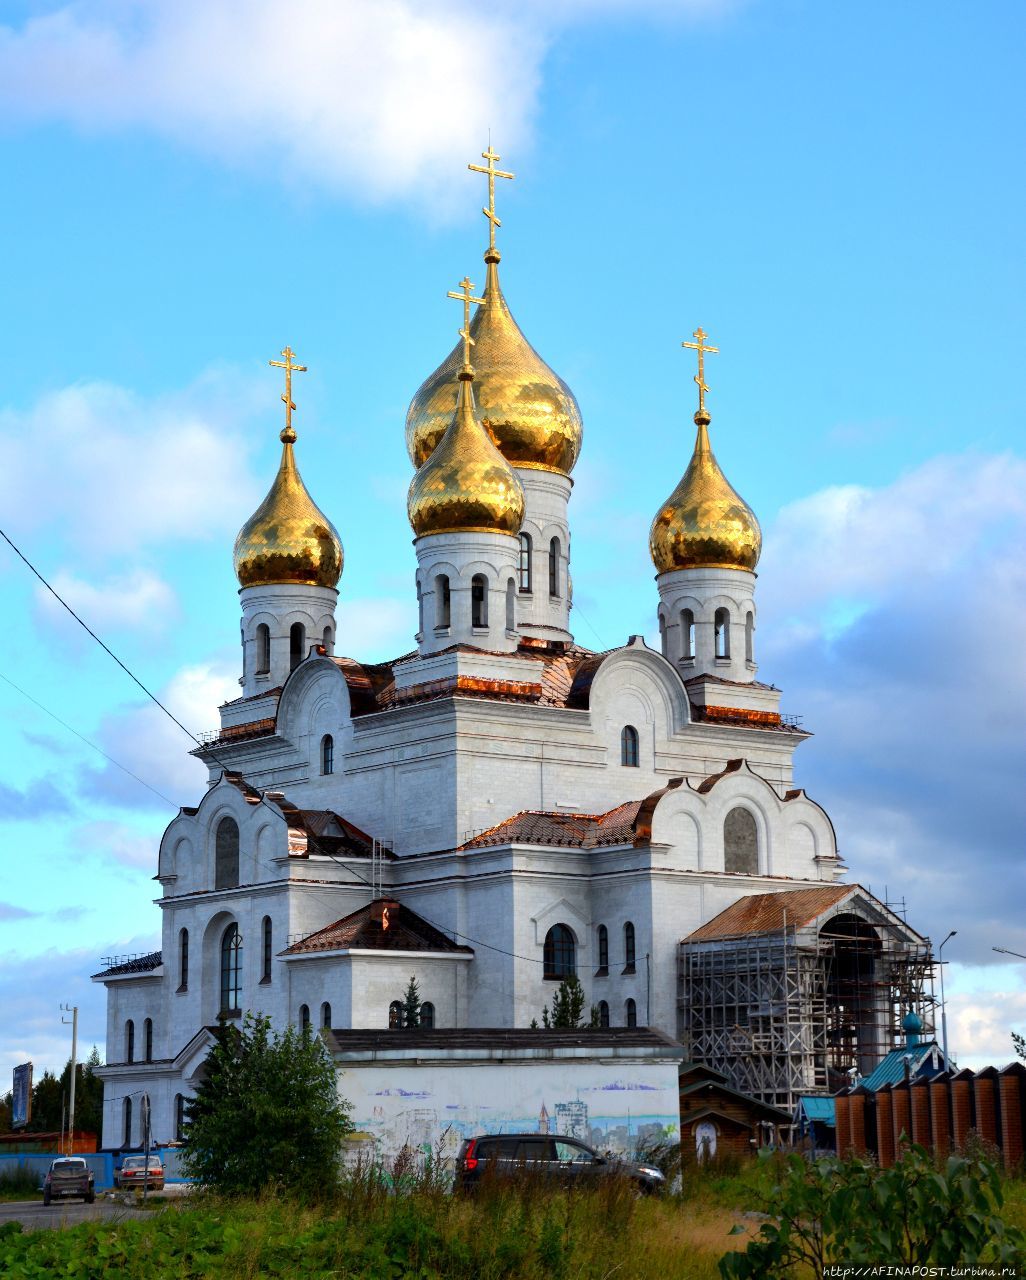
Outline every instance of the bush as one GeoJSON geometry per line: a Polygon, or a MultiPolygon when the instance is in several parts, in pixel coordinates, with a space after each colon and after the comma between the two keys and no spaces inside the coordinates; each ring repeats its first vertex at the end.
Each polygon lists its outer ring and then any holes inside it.
{"type": "Polygon", "coordinates": [[[0,1171],[0,1199],[34,1199],[40,1197],[40,1175],[34,1174],[23,1168],[13,1168],[0,1171]]]}
{"type": "Polygon", "coordinates": [[[898,1266],[1021,1265],[1026,1258],[1026,1237],[1015,1228],[1006,1226],[999,1215],[1003,1202],[1001,1177],[996,1165],[952,1155],[940,1170],[925,1149],[913,1145],[893,1167],[883,1170],[865,1161],[828,1158],[811,1164],[794,1154],[783,1163],[783,1175],[763,1205],[770,1218],[744,1252],[726,1255],[719,1263],[722,1280],[752,1280],[790,1275],[802,1263],[819,1275],[830,1265],[898,1266]]]}
{"type": "Polygon", "coordinates": [[[335,1067],[320,1038],[290,1026],[281,1034],[271,1032],[269,1018],[247,1016],[242,1028],[226,1027],[206,1061],[206,1077],[188,1107],[183,1138],[185,1168],[188,1175],[207,1187],[227,1195],[255,1194],[271,1184],[315,1199],[333,1193],[339,1184],[341,1144],[352,1129],[348,1106],[338,1098],[335,1067]]]}

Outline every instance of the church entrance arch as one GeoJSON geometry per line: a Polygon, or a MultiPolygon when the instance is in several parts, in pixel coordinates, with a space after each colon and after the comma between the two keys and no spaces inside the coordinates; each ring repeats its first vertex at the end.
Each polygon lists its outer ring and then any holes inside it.
{"type": "Polygon", "coordinates": [[[837,1072],[848,1073],[854,1066],[862,1074],[868,1073],[876,1063],[877,1023],[882,1016],[880,959],[882,950],[881,939],[872,923],[851,912],[835,915],[821,927],[819,937],[825,951],[828,1042],[828,1066],[837,1072]]]}

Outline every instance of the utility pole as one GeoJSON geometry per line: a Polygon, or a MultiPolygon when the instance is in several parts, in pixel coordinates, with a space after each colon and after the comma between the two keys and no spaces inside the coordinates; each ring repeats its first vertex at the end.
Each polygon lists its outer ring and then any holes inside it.
{"type": "Polygon", "coordinates": [[[941,943],[938,952],[940,972],[941,995],[942,1033],[942,1045],[945,1070],[950,1070],[948,1055],[948,1043],[945,994],[944,989],[944,973],[943,948],[949,940],[957,935],[957,930],[951,930],[941,943]]]}
{"type": "Polygon", "coordinates": [[[143,1198],[144,1202],[148,1199],[148,1188],[150,1168],[149,1164],[150,1156],[150,1116],[151,1112],[149,1092],[142,1095],[142,1105],[144,1128],[143,1136],[144,1164],[143,1198]]]}
{"type": "Polygon", "coordinates": [[[77,1034],[78,1006],[61,1005],[62,1014],[70,1012],[72,1018],[62,1017],[62,1023],[72,1025],[72,1046],[69,1091],[69,1130],[71,1151],[64,1154],[73,1154],[77,1065],[77,1034]]]}

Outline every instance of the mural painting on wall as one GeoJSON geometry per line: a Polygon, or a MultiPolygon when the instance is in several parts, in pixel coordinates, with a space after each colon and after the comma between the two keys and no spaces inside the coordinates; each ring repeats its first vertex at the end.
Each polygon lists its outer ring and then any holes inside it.
{"type": "Polygon", "coordinates": [[[464,1138],[484,1133],[537,1132],[576,1137],[601,1152],[628,1154],[641,1142],[679,1136],[679,1098],[675,1063],[668,1070],[661,1068],[628,1077],[614,1068],[512,1067],[486,1072],[426,1067],[382,1071],[342,1070],[338,1091],[352,1104],[356,1131],[350,1154],[388,1160],[407,1147],[436,1160],[453,1160],[464,1138]]]}

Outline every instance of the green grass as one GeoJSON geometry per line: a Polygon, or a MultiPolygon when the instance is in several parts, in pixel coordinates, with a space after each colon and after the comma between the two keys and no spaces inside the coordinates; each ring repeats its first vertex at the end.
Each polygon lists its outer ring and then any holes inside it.
{"type": "Polygon", "coordinates": [[[40,1180],[38,1176],[21,1169],[4,1172],[0,1177],[0,1202],[41,1200],[40,1180]]]}

